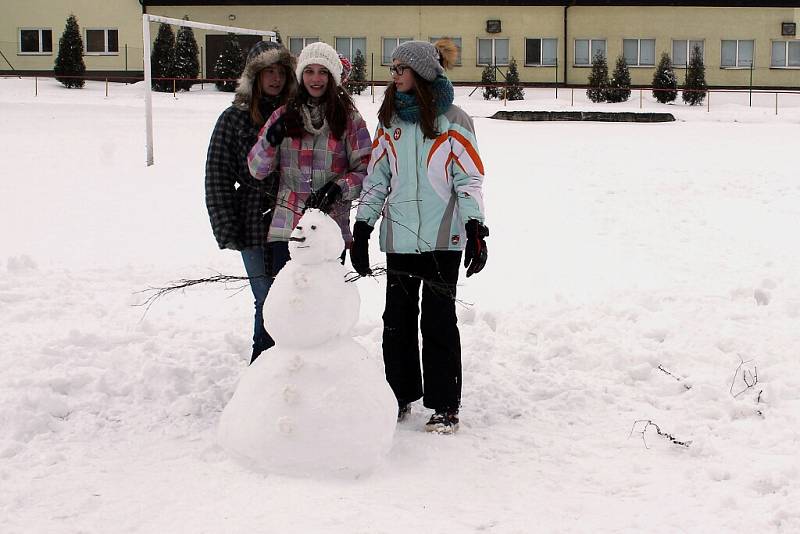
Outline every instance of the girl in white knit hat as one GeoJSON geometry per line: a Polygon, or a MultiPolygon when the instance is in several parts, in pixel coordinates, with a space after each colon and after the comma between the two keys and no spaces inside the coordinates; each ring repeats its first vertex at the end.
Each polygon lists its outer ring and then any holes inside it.
{"type": "Polygon", "coordinates": [[[487,260],[482,189],[484,169],[478,152],[472,119],[453,103],[454,90],[443,71],[455,62],[457,49],[451,40],[441,40],[434,45],[423,41],[407,41],[395,49],[391,68],[392,82],[387,88],[379,113],[379,122],[370,163],[354,225],[351,258],[354,269],[362,276],[370,274],[368,240],[375,224],[381,216],[380,247],[386,254],[387,283],[383,338],[383,353],[387,379],[398,401],[398,421],[405,419],[413,402],[422,398],[424,406],[435,411],[426,425],[426,430],[450,434],[458,428],[462,378],[460,337],[456,322],[455,297],[462,252],[467,276],[481,271],[487,260]],[[422,334],[421,367],[418,331],[422,334]],[[419,301],[422,285],[421,316],[419,301]]]}
{"type": "Polygon", "coordinates": [[[317,208],[329,214],[340,225],[345,242],[348,247],[352,240],[349,227],[349,214],[352,201],[359,197],[371,150],[371,138],[363,119],[356,109],[351,97],[341,88],[342,64],[335,49],[323,42],[316,42],[305,47],[299,55],[296,70],[299,86],[297,93],[286,105],[279,108],[268,119],[248,157],[249,169],[254,178],[261,180],[277,170],[280,174],[277,201],[267,238],[272,258],[272,275],[276,275],[289,259],[288,240],[305,208],[317,208]]]}

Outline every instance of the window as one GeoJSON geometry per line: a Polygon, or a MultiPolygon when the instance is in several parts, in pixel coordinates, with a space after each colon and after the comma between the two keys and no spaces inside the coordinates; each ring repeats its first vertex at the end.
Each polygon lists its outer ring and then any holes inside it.
{"type": "Polygon", "coordinates": [[[430,42],[433,43],[441,39],[448,39],[452,40],[457,47],[458,51],[456,62],[455,65],[462,66],[462,41],[461,37],[436,36],[437,37],[430,37],[430,42]]]}
{"type": "Polygon", "coordinates": [[[41,28],[23,28],[19,30],[19,54],[52,54],[52,30],[41,28]]]}
{"type": "Polygon", "coordinates": [[[772,52],[771,67],[800,67],[800,41],[772,41],[772,52]]]}
{"type": "Polygon", "coordinates": [[[507,66],[510,61],[510,52],[509,39],[493,38],[478,38],[478,65],[486,65],[507,66]]]}
{"type": "Polygon", "coordinates": [[[575,39],[575,57],[574,64],[577,66],[590,66],[595,55],[600,54],[604,57],[606,57],[606,43],[605,39],[575,39]]]}
{"type": "Polygon", "coordinates": [[[754,40],[722,40],[721,63],[721,67],[744,67],[749,68],[753,66],[754,50],[754,40]]]}
{"type": "Polygon", "coordinates": [[[366,58],[366,38],[364,37],[357,38],[343,37],[337,37],[335,40],[335,48],[339,54],[347,58],[352,62],[355,56],[357,51],[361,52],[362,56],[366,58]]]}
{"type": "Polygon", "coordinates": [[[628,66],[655,66],[655,39],[623,39],[623,56],[628,66]]]}
{"type": "Polygon", "coordinates": [[[289,50],[294,56],[298,56],[304,47],[310,44],[315,42],[319,42],[319,37],[291,37],[290,40],[290,45],[289,50]]]}
{"type": "Polygon", "coordinates": [[[672,40],[672,62],[674,67],[686,67],[691,56],[695,48],[699,48],[701,58],[704,57],[704,40],[672,40]]]}
{"type": "Polygon", "coordinates": [[[86,29],[86,53],[99,55],[102,54],[118,54],[119,50],[118,37],[118,29],[107,29],[86,29]]]}
{"type": "Polygon", "coordinates": [[[390,65],[392,62],[391,56],[397,46],[407,41],[413,40],[410,38],[398,38],[394,37],[388,38],[384,37],[382,40],[382,65],[390,65]]]}
{"type": "Polygon", "coordinates": [[[555,66],[557,63],[557,39],[547,38],[525,38],[525,66],[555,66]]]}

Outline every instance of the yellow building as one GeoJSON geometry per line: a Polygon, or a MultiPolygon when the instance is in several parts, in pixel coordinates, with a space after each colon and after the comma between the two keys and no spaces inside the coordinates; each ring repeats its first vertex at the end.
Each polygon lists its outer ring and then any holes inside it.
{"type": "Polygon", "coordinates": [[[74,12],[79,23],[84,45],[84,61],[88,70],[96,73],[141,74],[143,49],[142,40],[142,7],[138,0],[1,0],[0,29],[0,73],[52,73],[58,49],[58,42],[65,28],[67,16],[74,12]]]}
{"type": "MultiPolygon", "coordinates": [[[[86,64],[89,71],[121,73],[142,72],[141,17],[142,13],[263,30],[278,30],[285,44],[296,54],[308,42],[324,40],[349,57],[361,49],[367,60],[367,77],[381,82],[389,79],[387,67],[393,48],[406,39],[434,40],[445,35],[454,39],[461,48],[460,63],[449,75],[455,82],[478,82],[485,65],[497,65],[504,73],[511,58],[516,60],[523,83],[585,85],[593,55],[599,51],[607,57],[612,69],[617,56],[624,56],[629,66],[633,85],[649,86],[661,54],[669,54],[681,80],[687,60],[695,46],[701,51],[706,67],[706,80],[711,87],[734,87],[753,86],[800,88],[800,40],[796,31],[800,18],[800,1],[653,1],[567,0],[534,2],[498,1],[437,2],[437,6],[406,2],[256,1],[221,1],[73,0],[66,9],[46,0],[3,0],[9,14],[0,25],[0,71],[50,71],[67,14],[72,11],[78,18],[87,48],[86,64]]],[[[194,31],[201,50],[202,75],[210,76],[224,33],[194,31]]],[[[246,45],[253,38],[241,37],[246,45]]]]}

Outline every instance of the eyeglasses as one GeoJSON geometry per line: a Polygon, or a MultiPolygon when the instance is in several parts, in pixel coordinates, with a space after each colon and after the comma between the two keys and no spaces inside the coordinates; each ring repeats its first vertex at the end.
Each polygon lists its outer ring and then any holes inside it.
{"type": "Polygon", "coordinates": [[[389,67],[389,70],[391,74],[395,75],[402,76],[407,69],[410,69],[410,67],[411,66],[399,64],[401,65],[394,65],[389,67]]]}

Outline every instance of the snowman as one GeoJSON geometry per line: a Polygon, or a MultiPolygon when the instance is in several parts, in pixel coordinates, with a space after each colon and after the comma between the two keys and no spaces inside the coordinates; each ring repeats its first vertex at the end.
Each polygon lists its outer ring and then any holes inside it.
{"type": "Polygon", "coordinates": [[[309,209],[301,218],[289,241],[291,259],[277,276],[269,292],[264,309],[265,323],[277,344],[247,368],[221,417],[218,432],[219,443],[239,461],[260,471],[297,476],[336,476],[355,477],[369,472],[378,465],[391,446],[396,423],[397,403],[385,379],[382,362],[373,357],[349,335],[359,316],[360,300],[355,284],[344,282],[347,271],[339,261],[344,244],[338,224],[319,210],[309,209]]]}

